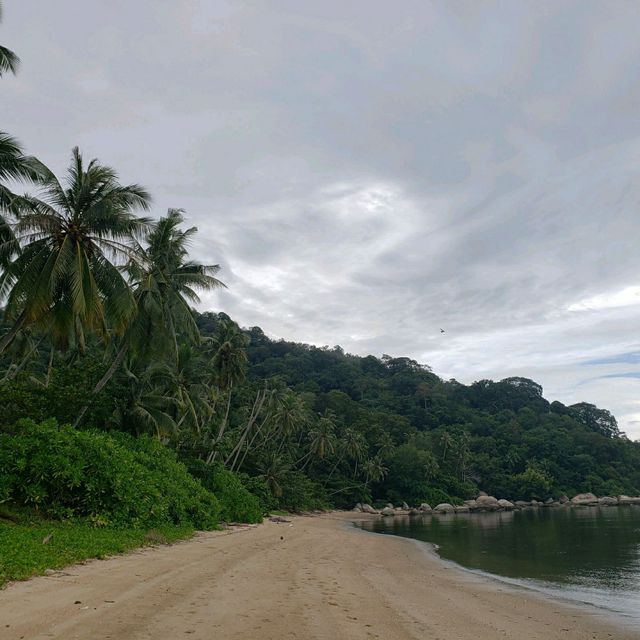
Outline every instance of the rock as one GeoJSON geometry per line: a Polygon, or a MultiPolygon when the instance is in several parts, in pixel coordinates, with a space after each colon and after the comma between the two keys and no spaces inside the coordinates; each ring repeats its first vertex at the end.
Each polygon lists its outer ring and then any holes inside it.
{"type": "Polygon", "coordinates": [[[378,511],[374,509],[371,505],[367,504],[362,504],[361,509],[364,513],[376,514],[379,512],[378,511]]]}
{"type": "Polygon", "coordinates": [[[416,516],[421,515],[422,512],[419,509],[413,508],[409,510],[409,515],[412,516],[416,516]]]}
{"type": "Polygon", "coordinates": [[[529,507],[531,506],[531,502],[527,501],[518,500],[513,504],[518,508],[524,508],[529,507]]]}
{"type": "Polygon", "coordinates": [[[44,575],[51,576],[49,575],[53,575],[57,573],[55,570],[50,569],[46,569],[44,572],[44,575]]]}
{"type": "Polygon", "coordinates": [[[468,513],[470,512],[470,508],[466,505],[462,505],[458,506],[454,507],[456,513],[468,513]]]}
{"type": "Polygon", "coordinates": [[[422,503],[419,508],[420,511],[423,512],[431,512],[432,510],[431,506],[427,503],[422,503]]]}
{"type": "Polygon", "coordinates": [[[548,498],[548,499],[544,501],[545,506],[546,505],[549,505],[553,503],[554,502],[553,498],[548,498]]]}
{"type": "Polygon", "coordinates": [[[357,503],[352,510],[352,511],[357,512],[361,512],[363,511],[362,507],[362,503],[357,503]]]}
{"type": "Polygon", "coordinates": [[[405,502],[403,502],[402,505],[402,509],[405,510],[410,510],[410,509],[409,505],[405,502]]]}
{"type": "Polygon", "coordinates": [[[485,497],[489,495],[487,493],[483,491],[479,491],[478,496],[481,497],[485,497]]]}
{"type": "Polygon", "coordinates": [[[509,510],[511,510],[515,508],[514,504],[508,500],[504,499],[500,499],[499,501],[498,499],[498,505],[503,508],[509,510]]]}
{"type": "Polygon", "coordinates": [[[477,501],[473,499],[471,500],[466,500],[464,501],[464,505],[468,506],[470,510],[476,509],[477,507],[477,501]]]}
{"type": "Polygon", "coordinates": [[[583,494],[578,494],[571,499],[572,504],[577,505],[594,505],[598,504],[598,498],[592,493],[581,493],[583,494]]]}
{"type": "Polygon", "coordinates": [[[561,504],[565,504],[571,501],[569,499],[566,495],[562,495],[561,497],[560,495],[559,501],[561,504]]]}
{"type": "Polygon", "coordinates": [[[620,495],[618,498],[618,504],[623,505],[640,505],[640,497],[632,497],[624,495],[620,495]]]}
{"type": "Polygon", "coordinates": [[[439,503],[433,510],[434,512],[443,513],[451,513],[455,512],[455,509],[451,504],[447,503],[439,503]]]}
{"type": "Polygon", "coordinates": [[[386,508],[383,508],[381,512],[380,512],[382,516],[393,516],[395,515],[395,511],[394,509],[389,507],[384,507],[386,508]]]}
{"type": "Polygon", "coordinates": [[[602,506],[614,506],[618,504],[618,499],[613,497],[605,496],[600,498],[598,502],[602,506]]]}
{"type": "Polygon", "coordinates": [[[500,508],[498,501],[494,496],[479,496],[476,500],[476,508],[483,510],[496,510],[500,508]]]}
{"type": "Polygon", "coordinates": [[[393,509],[394,507],[395,506],[391,503],[387,503],[385,506],[386,508],[390,508],[393,509]]]}

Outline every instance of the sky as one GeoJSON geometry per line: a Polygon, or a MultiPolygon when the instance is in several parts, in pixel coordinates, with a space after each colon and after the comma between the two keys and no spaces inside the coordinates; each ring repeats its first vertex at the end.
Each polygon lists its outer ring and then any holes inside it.
{"type": "Polygon", "coordinates": [[[542,383],[547,398],[570,404],[585,400],[612,411],[630,437],[640,439],[640,180],[640,2],[619,0],[532,1],[388,0],[259,1],[183,0],[5,0],[0,40],[23,58],[19,76],[1,80],[0,123],[32,153],[63,174],[73,146],[117,169],[124,183],[142,182],[154,195],[154,216],[179,206],[200,230],[192,252],[201,262],[218,264],[228,289],[203,296],[200,310],[225,311],[243,326],[259,326],[271,337],[345,348],[348,353],[406,355],[430,365],[439,376],[465,382],[521,375],[542,383]]]}

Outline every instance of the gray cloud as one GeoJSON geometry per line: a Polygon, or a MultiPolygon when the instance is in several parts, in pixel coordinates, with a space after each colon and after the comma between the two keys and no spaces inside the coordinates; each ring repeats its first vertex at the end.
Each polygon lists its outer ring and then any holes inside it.
{"type": "Polygon", "coordinates": [[[144,182],[155,195],[158,216],[168,207],[184,207],[202,232],[193,248],[199,259],[221,264],[229,289],[204,298],[202,308],[222,309],[246,325],[259,325],[273,336],[344,347],[352,352],[408,354],[432,365],[439,374],[468,382],[478,378],[529,375],[543,384],[548,395],[568,403],[588,399],[613,410],[633,437],[640,437],[639,382],[632,376],[636,363],[613,360],[639,350],[638,328],[640,255],[636,249],[640,187],[636,176],[640,158],[640,8],[637,4],[587,1],[511,2],[368,2],[338,3],[183,1],[96,2],[7,0],[1,37],[24,58],[20,76],[3,80],[2,127],[20,137],[30,150],[61,171],[73,144],[117,167],[125,180],[144,182]]]}

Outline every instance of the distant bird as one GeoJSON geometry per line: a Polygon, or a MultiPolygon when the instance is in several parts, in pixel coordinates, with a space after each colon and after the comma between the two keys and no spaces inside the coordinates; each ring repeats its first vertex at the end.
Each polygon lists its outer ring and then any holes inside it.
{"type": "Polygon", "coordinates": [[[440,329],[440,333],[445,333],[445,330],[441,328],[440,329]]]}

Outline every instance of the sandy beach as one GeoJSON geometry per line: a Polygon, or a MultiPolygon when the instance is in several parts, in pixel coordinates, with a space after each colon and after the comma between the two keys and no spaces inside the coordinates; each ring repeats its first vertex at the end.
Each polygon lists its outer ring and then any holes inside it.
{"type": "Polygon", "coordinates": [[[640,638],[640,632],[616,628],[594,610],[574,608],[542,598],[526,590],[514,590],[444,563],[409,540],[363,533],[349,526],[354,514],[336,513],[291,518],[291,524],[267,522],[260,526],[201,534],[192,540],[171,546],[144,550],[124,556],[73,566],[60,573],[10,585],[0,593],[0,636],[1,640],[71,639],[94,640],[172,640],[177,638],[208,639],[366,639],[495,640],[503,637],[524,640],[592,640],[640,638]]]}

